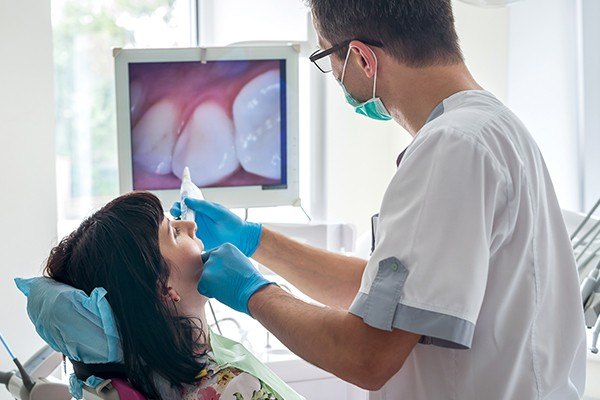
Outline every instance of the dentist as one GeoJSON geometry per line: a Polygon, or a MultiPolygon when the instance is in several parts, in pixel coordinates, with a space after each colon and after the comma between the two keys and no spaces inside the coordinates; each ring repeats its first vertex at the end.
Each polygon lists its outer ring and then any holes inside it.
{"type": "Polygon", "coordinates": [[[295,242],[256,223],[244,222],[221,205],[187,198],[186,204],[195,210],[199,236],[210,250],[199,291],[255,318],[297,355],[347,381],[372,391],[371,399],[476,399],[581,399],[585,381],[585,335],[578,279],[571,247],[553,187],[538,147],[521,121],[492,94],[482,89],[469,73],[459,47],[450,0],[309,0],[322,49],[310,58],[325,73],[332,73],[355,111],[377,120],[394,120],[415,138],[397,160],[398,168],[382,200],[376,226],[374,250],[369,261],[327,252],[295,242]],[[249,256],[272,269],[325,307],[305,304],[265,279],[252,267],[249,256]]]}

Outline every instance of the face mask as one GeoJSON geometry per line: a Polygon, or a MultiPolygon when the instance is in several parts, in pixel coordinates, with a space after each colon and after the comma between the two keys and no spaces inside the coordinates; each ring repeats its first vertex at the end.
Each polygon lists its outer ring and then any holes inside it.
{"type": "Polygon", "coordinates": [[[376,72],[375,70],[373,89],[373,97],[369,100],[363,103],[360,102],[351,95],[343,84],[347,65],[349,59],[351,48],[349,48],[345,61],[340,82],[338,81],[345,95],[347,102],[354,107],[356,112],[376,120],[388,121],[392,119],[390,114],[379,97],[376,97],[376,90],[378,67],[377,62],[377,58],[374,52],[371,50],[375,59],[376,65],[375,63],[376,72]]]}

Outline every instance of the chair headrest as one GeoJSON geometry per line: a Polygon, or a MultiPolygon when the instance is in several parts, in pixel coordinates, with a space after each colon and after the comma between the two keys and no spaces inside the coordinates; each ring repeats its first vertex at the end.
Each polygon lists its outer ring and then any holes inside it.
{"type": "Polygon", "coordinates": [[[28,279],[15,278],[15,282],[20,291],[27,297],[27,312],[38,333],[46,343],[56,351],[64,354],[71,360],[87,364],[121,363],[123,359],[122,349],[116,324],[112,310],[105,296],[107,292],[104,288],[97,288],[92,291],[89,296],[83,291],[46,277],[36,277],[28,279]]]}

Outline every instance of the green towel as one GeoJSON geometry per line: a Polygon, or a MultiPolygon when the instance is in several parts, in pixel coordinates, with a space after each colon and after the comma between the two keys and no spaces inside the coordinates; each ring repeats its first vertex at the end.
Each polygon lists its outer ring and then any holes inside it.
{"type": "Polygon", "coordinates": [[[225,337],[219,335],[211,331],[210,338],[210,342],[215,359],[219,365],[229,365],[254,376],[265,384],[276,396],[278,400],[307,400],[288,385],[241,344],[225,337]]]}

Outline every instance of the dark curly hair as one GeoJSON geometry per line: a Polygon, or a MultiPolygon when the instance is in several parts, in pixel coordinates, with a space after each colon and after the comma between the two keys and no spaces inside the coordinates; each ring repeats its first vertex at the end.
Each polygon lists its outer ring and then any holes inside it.
{"type": "Polygon", "coordinates": [[[201,326],[193,319],[173,315],[163,296],[167,291],[169,268],[159,249],[158,230],[165,216],[160,202],[156,196],[146,192],[132,192],[115,199],[89,217],[73,232],[52,249],[44,271],[49,277],[82,290],[89,294],[96,286],[107,289],[107,298],[113,310],[121,338],[126,373],[132,385],[149,397],[160,398],[155,380],[156,373],[175,386],[195,382],[197,374],[205,367],[205,348],[198,348],[197,340],[205,336],[201,326]]]}

